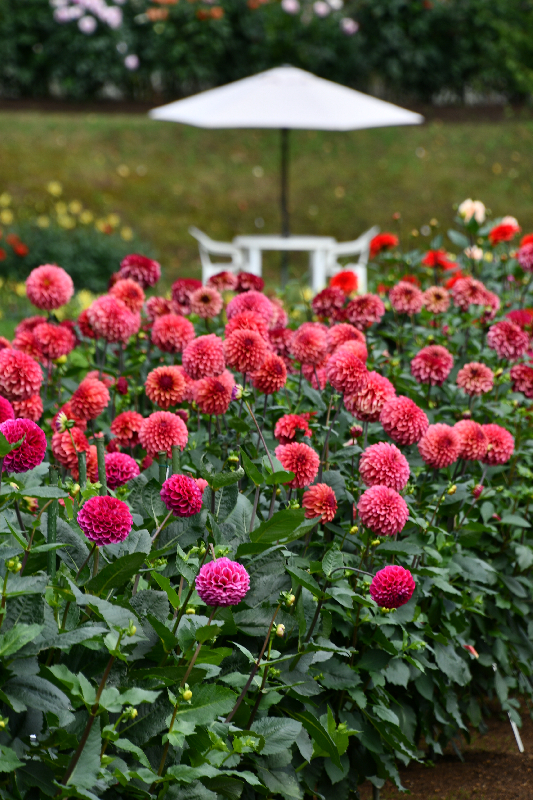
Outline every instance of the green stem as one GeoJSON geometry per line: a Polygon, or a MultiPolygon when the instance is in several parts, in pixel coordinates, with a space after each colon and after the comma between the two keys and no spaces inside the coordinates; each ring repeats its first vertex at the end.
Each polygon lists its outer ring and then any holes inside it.
{"type": "MultiPolygon", "coordinates": [[[[54,499],[48,511],[47,524],[47,544],[55,544],[57,540],[57,527],[58,505],[58,500],[54,499]]],[[[52,580],[55,578],[57,566],[56,551],[52,549],[48,553],[48,561],[47,568],[48,574],[52,580]]],[[[50,477],[50,486],[57,486],[58,479],[56,470],[50,467],[49,473],[50,477]]]]}
{"type": "Polygon", "coordinates": [[[108,494],[105,464],[105,454],[103,433],[95,437],[97,451],[98,473],[98,479],[101,485],[99,492],[100,496],[104,496],[108,494]]]}
{"type": "Polygon", "coordinates": [[[273,473],[275,472],[275,468],[270,454],[267,446],[262,432],[259,426],[248,401],[245,401],[246,408],[251,417],[258,432],[259,436],[269,460],[273,473]]]}

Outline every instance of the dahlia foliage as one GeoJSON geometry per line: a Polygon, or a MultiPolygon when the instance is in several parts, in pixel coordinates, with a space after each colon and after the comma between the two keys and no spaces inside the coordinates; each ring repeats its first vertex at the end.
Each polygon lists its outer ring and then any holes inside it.
{"type": "Polygon", "coordinates": [[[481,202],[462,202],[449,246],[437,235],[427,249],[404,253],[395,234],[381,233],[372,244],[369,277],[376,290],[360,296],[352,273],[343,273],[308,303],[269,294],[256,276],[221,273],[207,283],[180,278],[165,296],[159,263],[134,253],[123,261],[104,294],[77,319],[65,319],[75,286],[60,266],[46,264],[30,273],[26,291],[36,310],[0,348],[0,587],[0,780],[5,797],[158,798],[355,797],[359,783],[400,782],[396,764],[420,757],[419,738],[437,754],[468,725],[481,726],[490,695],[520,724],[518,693],[529,693],[533,671],[530,506],[532,495],[533,308],[531,240],[511,217],[489,223],[481,202]]]}

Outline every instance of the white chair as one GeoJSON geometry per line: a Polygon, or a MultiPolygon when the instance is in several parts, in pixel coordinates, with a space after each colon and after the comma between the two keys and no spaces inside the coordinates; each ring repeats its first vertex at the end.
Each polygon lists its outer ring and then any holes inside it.
{"type": "Polygon", "coordinates": [[[222,271],[228,271],[235,274],[241,271],[245,271],[245,262],[242,250],[233,244],[225,242],[216,241],[212,239],[196,227],[192,226],[189,229],[189,233],[198,241],[200,258],[202,266],[202,282],[205,286],[209,278],[222,271]],[[210,256],[225,256],[231,260],[228,261],[212,261],[210,256]]]}
{"type": "Polygon", "coordinates": [[[358,282],[358,294],[365,294],[367,290],[367,266],[370,249],[370,242],[379,231],[379,226],[374,226],[363,234],[357,239],[352,241],[337,243],[329,247],[324,270],[314,270],[312,276],[312,288],[315,293],[321,291],[327,283],[327,279],[342,271],[349,270],[356,274],[358,282]],[[352,256],[359,256],[358,262],[341,265],[337,259],[352,256]]]}

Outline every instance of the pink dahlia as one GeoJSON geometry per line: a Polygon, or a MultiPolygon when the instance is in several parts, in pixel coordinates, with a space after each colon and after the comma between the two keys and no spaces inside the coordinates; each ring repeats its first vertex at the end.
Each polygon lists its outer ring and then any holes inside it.
{"type": "Polygon", "coordinates": [[[159,280],[161,276],[161,266],[157,261],[138,254],[130,254],[121,261],[119,274],[121,279],[132,279],[138,283],[143,289],[154,286],[159,280]]]}
{"type": "Polygon", "coordinates": [[[451,293],[455,304],[464,311],[467,311],[470,305],[485,305],[487,300],[487,290],[483,283],[470,277],[462,277],[457,280],[451,289],[451,293]]]}
{"type": "Polygon", "coordinates": [[[33,334],[42,353],[47,359],[54,360],[67,355],[76,347],[76,336],[67,328],[60,325],[54,325],[46,322],[34,327],[33,334]]]}
{"type": "Polygon", "coordinates": [[[121,452],[112,452],[105,455],[105,467],[107,483],[110,489],[114,490],[119,487],[124,485],[140,474],[139,468],[137,462],[130,456],[121,452]]]}
{"type": "Polygon", "coordinates": [[[0,336],[0,350],[2,349],[9,348],[11,347],[11,343],[6,337],[2,336],[0,336]]]}
{"type": "Polygon", "coordinates": [[[223,372],[225,368],[224,343],[216,334],[209,334],[207,335],[198,337],[185,348],[182,359],[183,367],[189,376],[195,380],[210,376],[216,376],[223,372]]]}
{"type": "Polygon", "coordinates": [[[410,571],[399,565],[389,565],[377,572],[373,579],[369,588],[369,592],[372,598],[380,607],[390,609],[398,608],[407,603],[411,598],[414,592],[416,585],[410,571]]]}
{"type": "Polygon", "coordinates": [[[380,421],[386,433],[396,442],[403,445],[410,445],[419,441],[427,430],[429,423],[426,414],[410,399],[404,396],[398,396],[386,402],[383,407],[380,416],[380,421]]]}
{"type": "Polygon", "coordinates": [[[98,337],[103,339],[110,343],[126,343],[130,337],[136,334],[140,328],[140,315],[132,313],[125,303],[117,297],[108,294],[97,298],[87,310],[87,318],[90,325],[98,337]]]}
{"type": "Polygon", "coordinates": [[[296,442],[293,442],[285,445],[279,444],[275,450],[275,454],[285,470],[294,473],[295,477],[293,480],[286,484],[289,488],[302,488],[311,484],[317,475],[320,464],[320,459],[318,455],[312,448],[305,444],[296,442]]]}
{"type": "Polygon", "coordinates": [[[195,332],[193,324],[185,317],[175,314],[165,314],[156,318],[151,331],[151,340],[161,351],[172,353],[182,352],[195,338],[195,332]]]}
{"type": "Polygon", "coordinates": [[[52,437],[52,452],[57,462],[68,469],[77,468],[78,461],[77,454],[80,452],[88,452],[89,448],[89,444],[83,432],[77,426],[63,432],[56,431],[52,437]]]}
{"type": "Polygon", "coordinates": [[[96,333],[92,327],[89,321],[88,314],[89,309],[84,309],[79,315],[77,322],[78,329],[83,337],[90,339],[94,339],[98,338],[96,333]]]}
{"type": "Polygon", "coordinates": [[[222,296],[217,289],[211,286],[205,286],[193,292],[190,296],[190,304],[191,312],[204,319],[216,317],[222,309],[223,305],[223,300],[222,296]]]}
{"type": "Polygon", "coordinates": [[[0,394],[9,400],[24,400],[40,392],[43,377],[41,369],[37,362],[30,356],[20,351],[12,349],[2,349],[0,353],[0,394]]]}
{"type": "Polygon", "coordinates": [[[172,313],[172,302],[167,298],[159,296],[152,296],[145,302],[145,311],[148,318],[153,323],[157,318],[172,313]]]}
{"type": "Polygon", "coordinates": [[[250,311],[262,317],[269,327],[274,317],[274,311],[273,306],[269,299],[259,291],[251,290],[238,295],[231,300],[226,309],[228,321],[236,315],[246,311],[250,311]]]}
{"type": "Polygon", "coordinates": [[[454,362],[453,356],[445,347],[438,345],[431,345],[422,349],[411,361],[411,373],[418,383],[441,386],[444,382],[453,368],[454,362]]]}
{"type": "Polygon", "coordinates": [[[434,314],[438,314],[445,313],[448,309],[450,305],[450,295],[446,288],[439,286],[430,286],[423,294],[423,303],[425,308],[430,312],[434,314]]]}
{"type": "Polygon", "coordinates": [[[275,425],[274,434],[275,438],[283,445],[292,442],[295,438],[298,431],[302,431],[302,435],[308,437],[313,436],[312,431],[309,427],[309,414],[298,415],[294,414],[288,414],[279,418],[275,425]]]}
{"type": "Polygon", "coordinates": [[[194,479],[185,475],[179,474],[173,474],[163,483],[160,494],[163,501],[168,510],[178,517],[189,517],[199,513],[202,507],[202,492],[198,485],[194,479]]]}
{"type": "Polygon", "coordinates": [[[187,444],[188,438],[187,427],[181,418],[167,411],[162,411],[153,413],[143,421],[139,434],[140,443],[150,456],[154,457],[161,451],[165,451],[170,459],[172,453],[172,446],[178,446],[182,451],[187,444]]]}
{"type": "Polygon", "coordinates": [[[365,365],[350,349],[350,343],[338,347],[330,357],[326,366],[326,371],[328,379],[334,389],[344,394],[351,395],[364,391],[368,381],[368,371],[365,365]]]}
{"type": "Polygon", "coordinates": [[[337,500],[333,489],[323,482],[310,487],[304,492],[302,504],[305,510],[305,518],[310,519],[319,517],[323,523],[330,522],[334,519],[337,509],[337,500]]]}
{"type": "Polygon", "coordinates": [[[109,294],[118,298],[125,304],[132,313],[137,313],[141,311],[145,301],[145,295],[143,289],[138,282],[130,278],[125,279],[119,279],[112,287],[109,291],[109,294]]]}
{"type": "Polygon", "coordinates": [[[509,311],[505,316],[522,329],[531,333],[533,329],[533,309],[516,309],[509,311]]]}
{"type": "Polygon", "coordinates": [[[132,529],[133,519],[127,504],[119,499],[106,495],[91,497],[85,502],[78,513],[77,518],[78,525],[89,540],[99,546],[119,543],[127,537],[132,529]]]}
{"type": "Polygon", "coordinates": [[[224,351],[227,364],[238,372],[247,373],[254,372],[262,366],[268,352],[268,347],[265,341],[260,334],[255,331],[249,330],[236,330],[224,341],[224,351]]]}
{"type": "Polygon", "coordinates": [[[471,362],[462,367],[457,374],[456,381],[457,385],[469,396],[474,396],[484,394],[492,390],[494,383],[494,373],[489,367],[482,363],[478,362],[471,362]]]}
{"type": "Polygon", "coordinates": [[[35,394],[29,398],[22,400],[13,400],[13,408],[16,418],[29,419],[34,422],[38,422],[42,415],[44,410],[42,400],[40,394],[35,394]]]}
{"type": "Polygon", "coordinates": [[[512,383],[512,392],[521,392],[529,399],[533,398],[533,368],[526,364],[517,364],[512,367],[510,371],[510,375],[512,383]]]}
{"type": "Polygon", "coordinates": [[[372,325],[379,322],[385,313],[385,308],[383,302],[377,295],[371,294],[365,294],[351,300],[346,309],[347,320],[359,330],[364,331],[372,325]]]}
{"type": "Polygon", "coordinates": [[[523,270],[529,272],[533,272],[533,242],[528,242],[520,247],[518,251],[517,258],[519,263],[523,270]]]}
{"type": "Polygon", "coordinates": [[[378,535],[394,536],[402,531],[409,517],[409,511],[405,500],[393,489],[383,485],[373,485],[362,494],[357,505],[357,511],[362,524],[378,535]]]}
{"type": "Polygon", "coordinates": [[[19,447],[4,456],[2,469],[7,472],[19,473],[31,470],[40,465],[44,459],[47,445],[45,433],[35,422],[29,419],[8,419],[0,424],[0,431],[11,444],[23,440],[19,447]]]}
{"type": "Polygon", "coordinates": [[[202,493],[202,496],[205,489],[208,485],[208,483],[205,479],[201,478],[194,478],[195,481],[198,487],[202,493]]]}
{"type": "Polygon", "coordinates": [[[365,335],[351,324],[343,323],[334,325],[328,329],[326,336],[327,342],[327,349],[329,353],[333,352],[340,346],[345,344],[350,341],[354,341],[359,343],[366,348],[366,340],[365,335]]]}
{"type": "Polygon", "coordinates": [[[258,292],[262,292],[264,288],[264,281],[261,277],[251,273],[245,272],[240,272],[237,276],[237,283],[236,290],[241,293],[253,290],[258,292]]]}
{"type": "Polygon", "coordinates": [[[38,325],[47,321],[47,317],[35,315],[30,317],[25,318],[19,322],[15,329],[15,337],[24,331],[32,331],[38,325]]]}
{"type": "Polygon", "coordinates": [[[235,384],[233,377],[229,371],[225,371],[217,376],[208,376],[197,381],[194,386],[194,399],[201,413],[218,416],[226,413],[232,400],[232,391],[235,384]]]}
{"type": "Polygon", "coordinates": [[[73,394],[70,401],[72,412],[78,417],[88,420],[95,419],[102,413],[109,403],[110,398],[110,394],[108,389],[102,381],[94,378],[85,378],[80,384],[73,394]]]}
{"type": "Polygon", "coordinates": [[[290,329],[285,327],[271,328],[269,331],[268,337],[273,350],[284,359],[285,363],[290,360],[291,353],[290,346],[294,332],[290,329]]]}
{"type": "Polygon", "coordinates": [[[501,307],[501,303],[499,297],[494,293],[487,290],[484,310],[481,318],[483,322],[489,322],[493,320],[496,316],[501,307]]]}
{"type": "Polygon", "coordinates": [[[295,331],[290,344],[290,351],[294,358],[302,364],[318,365],[324,360],[327,351],[326,332],[319,324],[305,324],[295,331]]]}
{"type": "Polygon", "coordinates": [[[190,297],[192,293],[198,289],[202,288],[202,282],[196,279],[186,278],[180,278],[172,286],[171,290],[173,302],[181,314],[190,314],[190,297]]]}
{"type": "Polygon", "coordinates": [[[219,292],[230,291],[234,291],[237,289],[238,281],[237,277],[234,273],[227,271],[222,271],[208,278],[207,285],[216,288],[219,292]]]}
{"type": "Polygon", "coordinates": [[[278,297],[274,297],[270,299],[273,310],[273,317],[270,324],[271,329],[288,326],[288,315],[283,305],[283,301],[278,297]]]}
{"type": "MultiPolygon", "coordinates": [[[[354,354],[361,362],[366,363],[368,356],[368,351],[365,343],[354,339],[346,341],[343,345],[341,345],[337,348],[335,352],[342,348],[343,352],[350,352],[354,354]]],[[[354,327],[353,330],[357,330],[354,327]]]]}
{"type": "Polygon", "coordinates": [[[385,403],[396,396],[395,388],[388,379],[374,371],[370,371],[367,376],[367,383],[364,389],[352,395],[345,394],[344,399],[344,403],[347,410],[355,416],[358,420],[366,422],[377,422],[380,417],[381,411],[385,403]]]}
{"type": "Polygon", "coordinates": [[[253,330],[260,334],[265,340],[269,341],[269,335],[268,326],[264,318],[250,311],[245,311],[232,317],[225,326],[225,337],[227,338],[236,330],[253,330]]]}
{"type": "Polygon", "coordinates": [[[165,410],[172,406],[179,404],[183,401],[186,389],[186,382],[180,369],[176,366],[161,366],[151,371],[148,375],[145,384],[146,395],[150,400],[161,408],[165,410]]]}
{"type": "Polygon", "coordinates": [[[15,414],[14,409],[11,403],[5,398],[0,396],[0,424],[7,420],[11,420],[15,419],[15,414]]]}
{"type": "Polygon", "coordinates": [[[74,293],[74,286],[71,278],[66,271],[55,265],[46,264],[32,270],[26,281],[26,290],[27,296],[31,303],[38,308],[49,311],[56,309],[68,303],[74,293]]]}
{"type": "Polygon", "coordinates": [[[528,334],[512,322],[508,320],[503,320],[491,326],[488,331],[487,336],[487,343],[490,348],[496,351],[499,358],[514,361],[522,357],[528,349],[529,345],[529,338],[528,334]]]}
{"type": "Polygon", "coordinates": [[[514,451],[514,437],[504,428],[496,424],[487,424],[482,426],[488,440],[487,452],[482,460],[485,464],[492,466],[500,465],[506,463],[511,457],[514,451]]]}
{"type": "Polygon", "coordinates": [[[454,428],[442,423],[436,423],[428,427],[424,435],[418,444],[418,448],[421,455],[427,465],[435,469],[441,469],[449,466],[459,458],[461,447],[461,440],[454,428]]]}
{"type": "Polygon", "coordinates": [[[327,287],[316,295],[312,301],[311,306],[315,314],[322,319],[333,318],[338,310],[343,308],[346,297],[343,291],[338,287],[327,287]]]}
{"type": "Polygon", "coordinates": [[[466,460],[480,460],[485,456],[488,445],[488,439],[481,425],[473,420],[465,419],[458,422],[454,425],[454,429],[458,436],[460,445],[459,458],[466,460]]]}
{"type": "Polygon", "coordinates": [[[287,370],[284,362],[282,358],[274,353],[267,353],[265,360],[260,368],[252,374],[252,383],[254,387],[264,394],[268,395],[276,393],[286,384],[287,378],[287,370]]]}
{"type": "Polygon", "coordinates": [[[138,412],[132,411],[125,411],[118,415],[111,424],[110,429],[113,434],[121,446],[126,447],[133,447],[139,443],[139,435],[144,419],[138,412]]]}
{"type": "Polygon", "coordinates": [[[22,352],[43,364],[48,365],[49,363],[41,349],[33,330],[24,330],[15,336],[12,345],[13,349],[22,352]]]}
{"type": "Polygon", "coordinates": [[[401,281],[392,287],[389,293],[389,298],[391,305],[395,311],[410,315],[417,314],[421,311],[424,304],[424,296],[422,292],[418,287],[407,281],[401,281]]]}
{"type": "Polygon", "coordinates": [[[359,470],[362,479],[366,486],[380,485],[388,487],[398,492],[405,488],[409,480],[410,470],[407,459],[395,445],[381,442],[368,447],[362,454],[359,465],[359,470]]]}
{"type": "Polygon", "coordinates": [[[230,606],[237,605],[242,600],[249,590],[250,579],[246,570],[242,565],[227,558],[223,557],[203,565],[200,570],[195,583],[197,593],[205,604],[209,606],[230,606]]]}

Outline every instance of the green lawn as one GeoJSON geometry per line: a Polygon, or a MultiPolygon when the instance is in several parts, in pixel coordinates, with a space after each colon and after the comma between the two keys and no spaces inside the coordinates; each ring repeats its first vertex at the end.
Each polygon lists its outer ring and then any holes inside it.
{"type": "MultiPolygon", "coordinates": [[[[101,215],[116,211],[124,222],[155,245],[169,280],[181,274],[199,275],[199,264],[195,242],[186,231],[194,223],[215,238],[231,239],[235,234],[257,232],[256,221],[264,220],[263,232],[279,232],[278,201],[278,133],[274,131],[208,131],[151,120],[141,115],[70,114],[17,111],[0,113],[0,192],[7,190],[17,198],[42,196],[47,181],[60,180],[67,200],[78,199],[101,215]]],[[[525,231],[533,230],[533,196],[530,174],[533,167],[533,122],[513,120],[499,123],[430,123],[422,127],[374,130],[348,133],[296,132],[292,134],[291,199],[293,232],[332,235],[341,240],[353,238],[376,222],[382,229],[395,230],[392,213],[402,213],[401,229],[404,237],[436,217],[444,231],[453,218],[452,205],[469,196],[483,200],[496,215],[516,215],[525,231]]],[[[274,254],[266,262],[267,278],[276,281],[279,258],[274,254]]],[[[300,269],[303,261],[294,263],[293,269],[300,269]]]]}

